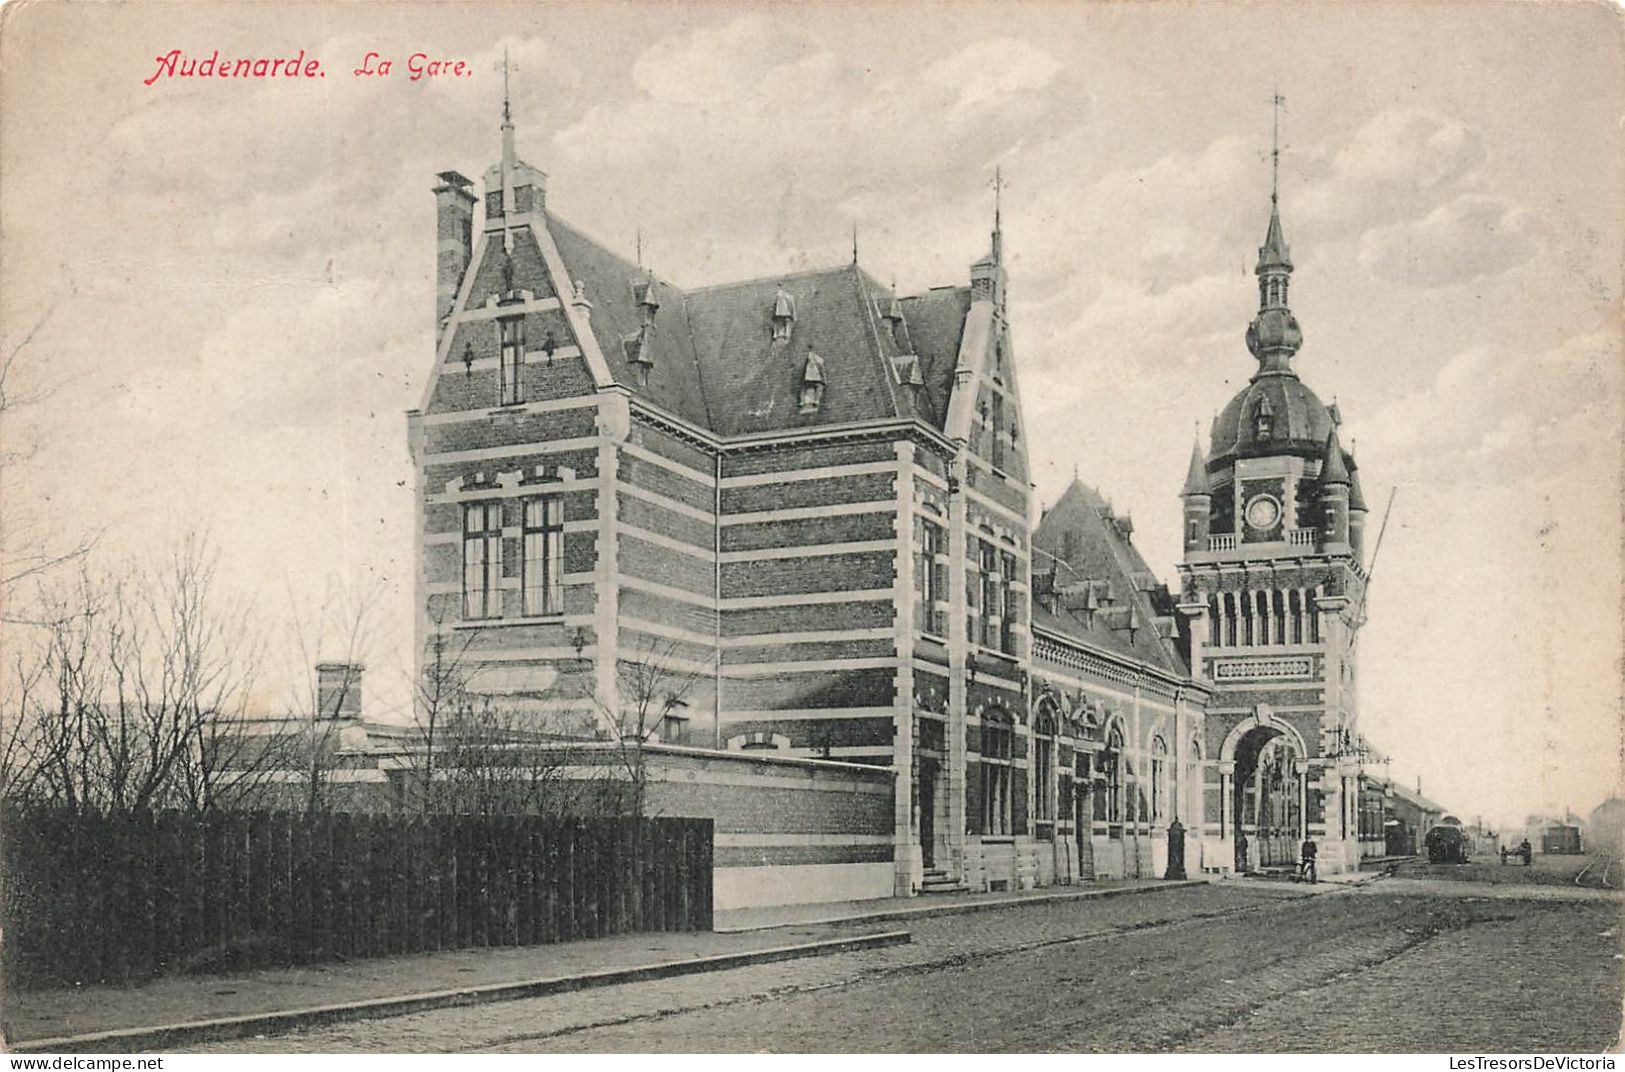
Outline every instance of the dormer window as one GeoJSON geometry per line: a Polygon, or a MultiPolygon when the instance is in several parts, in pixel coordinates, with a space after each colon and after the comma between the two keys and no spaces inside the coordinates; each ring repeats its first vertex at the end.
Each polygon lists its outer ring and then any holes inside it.
{"type": "Polygon", "coordinates": [[[772,315],[772,337],[775,342],[789,340],[796,315],[796,301],[782,286],[776,290],[772,315]]]}
{"type": "Polygon", "coordinates": [[[1254,438],[1263,442],[1271,439],[1273,435],[1273,414],[1267,398],[1262,398],[1259,403],[1254,414],[1254,438]]]}
{"type": "Polygon", "coordinates": [[[626,358],[636,375],[641,386],[647,387],[652,369],[655,363],[655,355],[652,344],[653,324],[647,319],[639,330],[623,338],[623,346],[626,358]]]}
{"type": "Polygon", "coordinates": [[[809,348],[801,376],[798,406],[798,410],[801,415],[815,414],[820,409],[825,386],[824,360],[809,348]]]}
{"type": "Polygon", "coordinates": [[[632,285],[636,301],[645,320],[652,320],[658,312],[661,304],[656,281],[651,276],[632,285]]]}

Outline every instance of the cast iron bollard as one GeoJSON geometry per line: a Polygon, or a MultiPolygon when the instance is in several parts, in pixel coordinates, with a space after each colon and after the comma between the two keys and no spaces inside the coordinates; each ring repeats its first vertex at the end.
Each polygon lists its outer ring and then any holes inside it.
{"type": "Polygon", "coordinates": [[[1183,880],[1187,878],[1184,859],[1184,846],[1185,832],[1181,823],[1176,819],[1170,823],[1168,830],[1168,859],[1165,880],[1183,880]]]}

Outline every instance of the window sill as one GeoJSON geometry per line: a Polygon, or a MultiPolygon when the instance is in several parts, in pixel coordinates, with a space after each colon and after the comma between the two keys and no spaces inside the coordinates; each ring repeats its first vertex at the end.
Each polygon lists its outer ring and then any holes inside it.
{"type": "Polygon", "coordinates": [[[982,844],[1014,844],[1016,839],[1014,835],[981,835],[980,840],[982,844]]]}
{"type": "Polygon", "coordinates": [[[454,624],[453,629],[469,630],[510,626],[520,626],[550,624],[562,624],[566,614],[561,611],[554,614],[513,617],[478,619],[465,619],[454,624]]]}

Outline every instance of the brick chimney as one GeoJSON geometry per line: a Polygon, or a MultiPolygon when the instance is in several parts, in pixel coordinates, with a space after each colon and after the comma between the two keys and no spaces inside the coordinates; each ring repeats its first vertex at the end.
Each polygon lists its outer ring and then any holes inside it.
{"type": "Polygon", "coordinates": [[[477,199],[471,189],[473,181],[453,170],[438,174],[441,183],[432,189],[436,199],[437,221],[437,293],[436,322],[437,328],[451,311],[472,253],[472,232],[474,209],[477,199]]]}
{"type": "Polygon", "coordinates": [[[324,662],[316,664],[317,682],[317,717],[325,719],[360,719],[362,712],[362,676],[365,668],[363,664],[344,662],[324,662]]]}

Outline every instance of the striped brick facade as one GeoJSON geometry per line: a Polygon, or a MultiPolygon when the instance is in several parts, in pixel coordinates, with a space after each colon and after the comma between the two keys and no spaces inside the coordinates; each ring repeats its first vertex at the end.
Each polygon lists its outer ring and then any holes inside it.
{"type": "MultiPolygon", "coordinates": [[[[472,658],[471,689],[527,711],[546,729],[583,736],[628,731],[628,710],[639,709],[635,732],[666,746],[886,771],[860,810],[829,811],[799,844],[752,856],[782,801],[760,781],[756,806],[737,809],[743,780],[727,792],[743,829],[719,827],[756,866],[846,868],[823,875],[829,897],[872,886],[877,864],[889,871],[888,893],[934,888],[1015,888],[1104,874],[1150,874],[1155,850],[1133,863],[1082,867],[1074,818],[1053,815],[1056,777],[1033,769],[1045,757],[1072,779],[1083,738],[1034,739],[1033,513],[1025,430],[1005,308],[1001,235],[965,285],[891,297],[857,267],[686,292],[581,236],[546,211],[541,174],[512,158],[511,147],[477,203],[460,175],[443,174],[439,345],[431,381],[408,423],[419,480],[419,653],[451,637],[472,658]],[[655,699],[656,720],[627,684],[652,664],[682,689],[655,699]],[[456,244],[464,211],[484,203],[485,216],[464,257],[456,244]],[[888,813],[884,831],[870,828],[881,795],[888,813]]],[[[1137,741],[1179,712],[1177,675],[1148,673],[1131,707],[1137,741]]],[[[703,775],[660,798],[670,814],[709,814],[723,798],[703,775]]],[[[1075,693],[1084,683],[1060,663],[1045,669],[1051,683],[1075,693]]],[[[1107,650],[1096,656],[1133,675],[1143,671],[1107,650]]],[[[1103,830],[1098,854],[1104,860],[1119,836],[1103,830]]],[[[754,895],[781,884],[763,872],[754,895]]]]}

